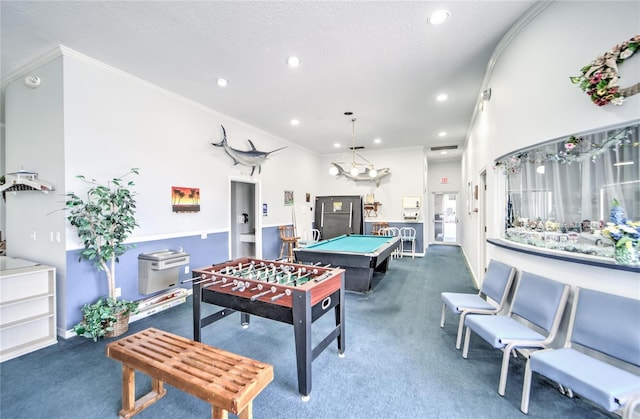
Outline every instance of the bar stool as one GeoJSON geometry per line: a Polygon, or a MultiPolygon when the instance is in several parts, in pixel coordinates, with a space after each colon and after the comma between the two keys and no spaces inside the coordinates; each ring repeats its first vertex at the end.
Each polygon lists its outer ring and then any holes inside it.
{"type": "Polygon", "coordinates": [[[415,228],[411,227],[403,227],[399,229],[400,240],[401,240],[400,246],[401,248],[400,253],[400,257],[403,257],[404,251],[404,246],[405,242],[409,242],[411,245],[411,252],[412,258],[415,258],[416,233],[415,228]]]}
{"type": "Polygon", "coordinates": [[[283,258],[285,254],[285,246],[286,248],[286,256],[288,262],[294,262],[294,258],[293,249],[298,246],[298,240],[301,238],[296,236],[295,230],[295,226],[279,226],[280,238],[282,242],[280,254],[279,259],[283,258]]]}
{"type": "MultiPolygon", "coordinates": [[[[400,235],[400,229],[396,227],[387,227],[379,230],[378,231],[378,235],[384,236],[388,236],[397,237],[400,235]]],[[[391,258],[395,258],[399,257],[400,253],[400,246],[396,248],[395,248],[391,254],[391,258]]]]}

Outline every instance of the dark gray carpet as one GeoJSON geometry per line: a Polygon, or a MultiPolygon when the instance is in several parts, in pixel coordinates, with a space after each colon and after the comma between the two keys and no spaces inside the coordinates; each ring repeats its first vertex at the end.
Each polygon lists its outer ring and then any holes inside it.
{"type": "MultiPolygon", "coordinates": [[[[346,293],[346,356],[339,359],[335,342],[313,362],[313,384],[310,401],[304,403],[298,395],[292,326],[252,316],[250,328],[242,329],[239,324],[239,313],[203,329],[204,343],[272,364],[275,372],[275,379],[254,401],[254,418],[415,418],[422,417],[455,418],[527,418],[519,411],[524,363],[521,359],[512,360],[506,396],[501,398],[497,393],[501,354],[476,337],[472,340],[468,361],[454,348],[457,320],[452,314],[443,330],[439,326],[442,291],[476,292],[459,247],[431,246],[424,258],[392,260],[387,275],[377,275],[373,292],[367,295],[346,293]]],[[[0,416],[4,419],[17,418],[117,418],[121,403],[121,365],[105,356],[106,341],[95,343],[80,337],[61,341],[56,345],[0,364],[1,390],[0,416]]],[[[529,418],[601,418],[616,417],[579,398],[568,399],[536,375],[533,385],[529,418]]],[[[144,418],[205,418],[211,415],[210,405],[167,385],[168,395],[135,417],[144,418]]],[[[129,334],[151,326],[192,339],[191,300],[184,304],[131,324],[129,334]]],[[[313,324],[314,340],[319,341],[332,328],[333,314],[328,314],[313,324]]],[[[137,373],[138,394],[145,394],[150,388],[150,379],[137,373]]]]}

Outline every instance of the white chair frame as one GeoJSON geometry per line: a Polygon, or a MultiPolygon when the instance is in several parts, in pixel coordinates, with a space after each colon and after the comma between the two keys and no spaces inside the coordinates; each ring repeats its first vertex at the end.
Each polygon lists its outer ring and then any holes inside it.
{"type": "MultiPolygon", "coordinates": [[[[485,337],[481,337],[503,353],[498,393],[502,396],[505,394],[508,370],[511,353],[518,349],[546,348],[555,340],[570,291],[570,286],[527,272],[522,272],[515,291],[513,301],[507,313],[490,316],[472,314],[466,317],[465,321],[466,331],[462,357],[467,359],[472,327],[477,327],[476,333],[483,331],[491,341],[485,337]]],[[[527,351],[521,351],[525,356],[527,351]]]]}
{"type": "Polygon", "coordinates": [[[490,315],[497,314],[505,308],[508,295],[513,283],[515,276],[517,270],[513,267],[493,259],[489,263],[481,288],[477,294],[473,294],[446,292],[441,293],[442,309],[440,327],[444,328],[447,307],[451,311],[459,315],[458,327],[456,339],[456,349],[460,349],[461,345],[465,319],[468,314],[485,314],[490,315]]]}
{"type": "MultiPolygon", "coordinates": [[[[400,229],[396,227],[386,227],[379,230],[378,231],[378,235],[385,236],[387,236],[398,237],[400,233],[400,229]]],[[[399,256],[400,252],[400,247],[396,247],[398,248],[394,249],[391,255],[392,258],[396,258],[399,256]]]]}
{"type": "Polygon", "coordinates": [[[405,249],[405,242],[411,242],[411,252],[412,258],[415,258],[416,236],[417,234],[415,228],[411,227],[403,227],[399,229],[400,243],[401,243],[400,256],[403,257],[405,249]]]}

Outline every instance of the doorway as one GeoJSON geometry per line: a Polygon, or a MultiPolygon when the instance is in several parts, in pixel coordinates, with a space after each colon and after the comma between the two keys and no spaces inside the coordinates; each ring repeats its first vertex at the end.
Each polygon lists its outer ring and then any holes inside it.
{"type": "Polygon", "coordinates": [[[457,244],[457,239],[458,235],[457,228],[458,224],[457,211],[458,193],[434,193],[433,207],[434,220],[433,218],[434,227],[433,229],[434,233],[433,242],[440,244],[457,244]]]}
{"type": "Polygon", "coordinates": [[[242,180],[230,180],[230,197],[229,201],[230,205],[229,252],[230,258],[233,259],[244,257],[252,257],[261,258],[262,254],[262,235],[260,197],[260,183],[256,181],[242,180]]]}

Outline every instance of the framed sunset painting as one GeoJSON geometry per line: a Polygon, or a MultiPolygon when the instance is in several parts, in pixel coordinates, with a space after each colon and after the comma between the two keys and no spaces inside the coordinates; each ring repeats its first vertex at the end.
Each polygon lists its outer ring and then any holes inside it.
{"type": "Polygon", "coordinates": [[[182,187],[172,186],[171,190],[172,208],[173,212],[200,212],[200,193],[199,188],[187,187],[182,187]]]}

